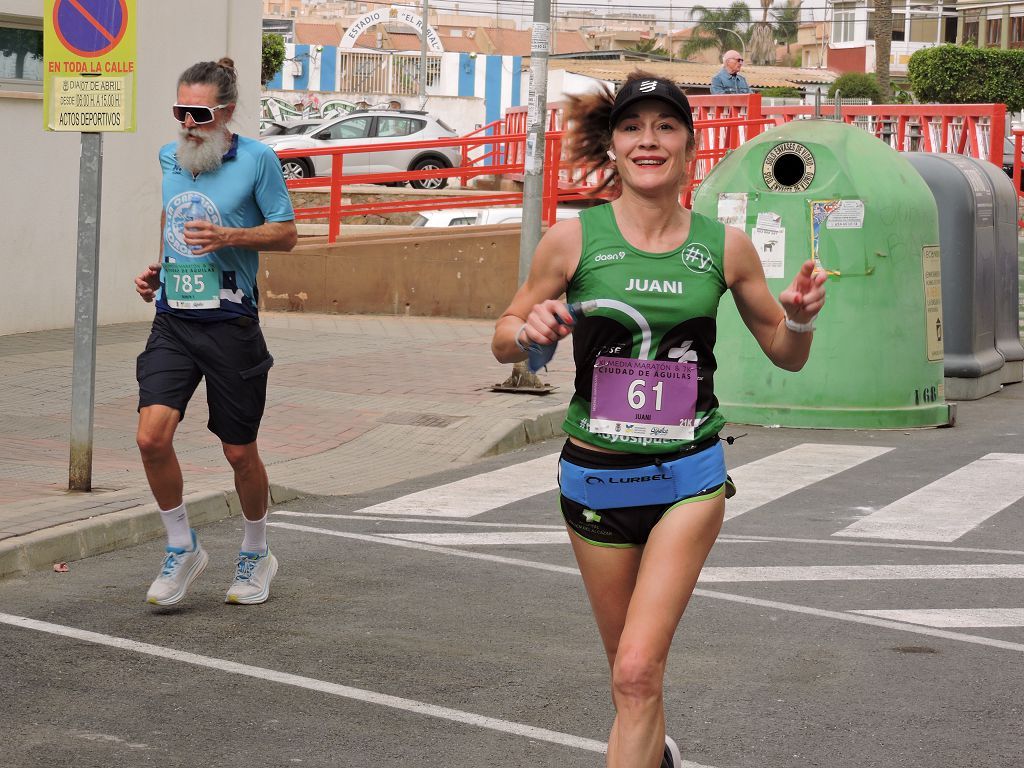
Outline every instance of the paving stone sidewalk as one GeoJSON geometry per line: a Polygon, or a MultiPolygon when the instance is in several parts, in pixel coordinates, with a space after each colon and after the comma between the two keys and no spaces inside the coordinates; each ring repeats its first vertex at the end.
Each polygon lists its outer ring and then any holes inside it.
{"type": "MultiPolygon", "coordinates": [[[[276,504],[306,494],[331,495],[362,492],[460,465],[557,435],[571,392],[571,350],[560,350],[543,379],[556,390],[545,396],[493,393],[491,386],[506,379],[512,368],[495,363],[488,349],[493,322],[436,318],[265,313],[261,321],[276,364],[271,372],[267,406],[259,440],[276,504]]],[[[73,330],[63,330],[0,336],[0,578],[138,543],[163,533],[135,445],[137,391],[134,360],[145,344],[149,323],[102,326],[98,331],[94,421],[92,492],[68,492],[73,330]]],[[[198,524],[240,513],[230,471],[217,440],[206,428],[205,387],[200,386],[174,441],[184,474],[191,519],[198,524]]]]}

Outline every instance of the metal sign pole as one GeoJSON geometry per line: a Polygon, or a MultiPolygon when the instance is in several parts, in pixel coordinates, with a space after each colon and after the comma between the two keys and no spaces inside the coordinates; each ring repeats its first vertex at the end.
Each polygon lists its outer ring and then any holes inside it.
{"type": "Polygon", "coordinates": [[[93,418],[95,387],[98,269],[102,176],[102,133],[81,133],[75,315],[72,384],[72,399],[69,490],[91,491],[92,486],[93,418]]]}
{"type": "Polygon", "coordinates": [[[541,216],[543,189],[543,171],[545,148],[545,123],[547,115],[547,81],[550,44],[550,0],[535,0],[531,41],[530,72],[530,88],[527,118],[523,198],[523,210],[518,279],[521,286],[528,276],[533,254],[541,237],[541,216]]]}
{"type": "MultiPolygon", "coordinates": [[[[533,255],[541,238],[545,143],[545,125],[547,117],[547,84],[548,62],[551,41],[550,0],[535,0],[531,40],[530,81],[525,146],[523,201],[523,213],[521,229],[518,280],[520,286],[525,282],[529,273],[533,255]]],[[[544,394],[552,392],[554,388],[529,371],[526,361],[514,363],[512,373],[506,381],[493,387],[492,391],[544,394]]],[[[560,158],[553,158],[552,162],[558,162],[560,158]]]]}

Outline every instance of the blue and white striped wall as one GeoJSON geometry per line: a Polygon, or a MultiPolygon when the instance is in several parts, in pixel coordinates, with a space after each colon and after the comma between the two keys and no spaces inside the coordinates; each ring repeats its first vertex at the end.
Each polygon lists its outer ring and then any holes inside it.
{"type": "MultiPolygon", "coordinates": [[[[486,123],[502,118],[508,107],[524,105],[527,96],[525,85],[529,79],[522,74],[522,57],[446,52],[441,55],[441,76],[438,83],[428,89],[428,96],[452,96],[480,98],[484,100],[486,123]]],[[[266,86],[269,91],[303,91],[338,92],[340,52],[354,50],[314,46],[302,44],[286,44],[286,59],[282,68],[266,86]],[[301,74],[296,74],[295,62],[301,63],[301,74]]],[[[374,95],[366,94],[366,101],[374,101],[374,95]]]]}

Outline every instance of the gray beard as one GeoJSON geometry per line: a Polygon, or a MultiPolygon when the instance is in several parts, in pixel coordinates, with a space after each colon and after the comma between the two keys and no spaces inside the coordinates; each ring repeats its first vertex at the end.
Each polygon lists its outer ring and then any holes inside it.
{"type": "Polygon", "coordinates": [[[222,131],[206,131],[194,129],[179,131],[176,156],[179,165],[194,175],[213,171],[220,167],[223,161],[223,157],[230,147],[231,137],[222,131]],[[204,139],[198,144],[186,139],[190,134],[204,139]]]}

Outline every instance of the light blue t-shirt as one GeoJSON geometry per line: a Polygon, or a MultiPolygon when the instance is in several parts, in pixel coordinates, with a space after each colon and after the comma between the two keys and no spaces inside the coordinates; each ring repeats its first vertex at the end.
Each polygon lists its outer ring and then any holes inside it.
{"type": "Polygon", "coordinates": [[[740,94],[751,93],[751,90],[745,78],[740,73],[730,74],[724,67],[715,74],[711,82],[710,92],[713,94],[740,94]]]}
{"type": "Polygon", "coordinates": [[[161,273],[161,289],[157,292],[156,312],[169,312],[186,319],[202,321],[220,321],[242,316],[256,318],[258,314],[258,291],[256,283],[259,259],[258,251],[245,248],[229,247],[195,257],[183,240],[183,231],[194,196],[198,195],[208,219],[218,226],[250,228],[269,222],[294,221],[294,213],[277,156],[270,147],[258,141],[235,134],[221,166],[212,172],[204,172],[195,178],[177,163],[174,142],[161,147],[159,157],[163,173],[162,194],[166,221],[163,236],[162,262],[210,262],[220,269],[220,307],[208,309],[181,309],[167,305],[164,287],[165,273],[161,273]]]}

